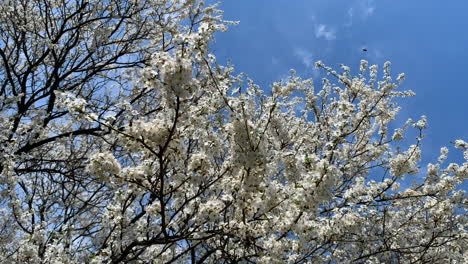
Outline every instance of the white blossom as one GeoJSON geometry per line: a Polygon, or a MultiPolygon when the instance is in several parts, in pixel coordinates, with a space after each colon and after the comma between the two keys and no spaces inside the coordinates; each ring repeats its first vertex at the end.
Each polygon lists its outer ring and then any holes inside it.
{"type": "Polygon", "coordinates": [[[207,6],[203,1],[190,0],[26,1],[3,1],[0,7],[0,21],[4,29],[0,74],[5,79],[0,96],[0,263],[335,263],[467,263],[467,200],[462,188],[468,177],[468,144],[460,138],[454,142],[455,150],[463,153],[464,161],[456,162],[443,146],[439,159],[426,165],[421,162],[425,142],[421,132],[428,127],[425,115],[417,122],[410,120],[401,126],[397,123],[400,98],[415,95],[398,87],[405,75],[394,78],[388,61],[383,66],[383,73],[363,59],[358,65],[360,72],[355,77],[351,68],[342,64],[338,70],[319,61],[315,64],[327,76],[318,83],[292,70],[289,77],[272,84],[270,92],[245,75],[236,75],[234,67],[220,65],[210,48],[215,34],[234,22],[224,21],[216,5],[207,6]],[[414,141],[410,135],[420,133],[414,141]]]}
{"type": "Polygon", "coordinates": [[[89,157],[89,161],[88,170],[92,173],[99,176],[99,177],[106,178],[110,175],[117,174],[120,172],[121,168],[120,164],[113,155],[109,152],[103,152],[99,153],[95,153],[89,157]]]}
{"type": "Polygon", "coordinates": [[[394,158],[390,159],[390,167],[392,175],[399,177],[405,174],[416,174],[418,171],[417,165],[421,157],[421,153],[419,147],[413,144],[407,151],[403,153],[397,154],[394,158]]]}
{"type": "Polygon", "coordinates": [[[420,120],[416,122],[413,126],[416,128],[421,129],[423,129],[427,127],[427,121],[426,116],[423,115],[420,120]]]}
{"type": "Polygon", "coordinates": [[[468,143],[463,140],[459,139],[458,138],[455,142],[455,147],[458,148],[468,148],[468,143]]]}

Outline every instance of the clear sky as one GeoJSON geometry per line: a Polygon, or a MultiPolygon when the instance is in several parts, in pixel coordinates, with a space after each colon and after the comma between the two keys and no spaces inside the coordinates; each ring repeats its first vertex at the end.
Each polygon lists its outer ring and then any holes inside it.
{"type": "MultiPolygon", "coordinates": [[[[313,77],[318,75],[314,70],[314,62],[320,60],[338,70],[338,64],[342,63],[356,70],[361,59],[366,59],[371,64],[379,64],[379,69],[387,59],[392,62],[392,71],[395,76],[402,71],[407,75],[402,89],[412,89],[417,95],[399,102],[402,108],[398,122],[403,122],[408,118],[418,120],[421,115],[427,115],[429,128],[426,132],[427,137],[423,141],[423,164],[431,161],[435,162],[441,147],[458,138],[468,141],[468,1],[464,0],[438,1],[404,0],[223,0],[220,7],[225,12],[224,19],[241,21],[239,25],[230,28],[229,32],[217,34],[214,52],[222,64],[230,59],[238,72],[244,72],[258,84],[267,89],[270,83],[288,75],[289,69],[295,69],[303,77],[313,77]],[[369,51],[363,52],[363,47],[369,51]]],[[[461,161],[462,155],[450,148],[451,161],[461,161]]]]}

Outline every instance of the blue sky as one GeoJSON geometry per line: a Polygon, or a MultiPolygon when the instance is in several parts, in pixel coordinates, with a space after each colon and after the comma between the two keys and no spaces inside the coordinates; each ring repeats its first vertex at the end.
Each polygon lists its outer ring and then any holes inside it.
{"type": "MultiPolygon", "coordinates": [[[[337,68],[340,63],[347,65],[354,69],[358,69],[360,59],[366,59],[371,64],[378,64],[380,68],[386,60],[392,61],[392,71],[395,76],[402,71],[407,75],[402,89],[412,89],[418,95],[401,101],[402,110],[397,121],[402,123],[408,118],[418,120],[421,115],[426,115],[429,122],[429,129],[425,131],[427,136],[423,141],[423,164],[430,161],[435,162],[441,147],[458,138],[468,140],[468,2],[464,0],[438,1],[366,0],[225,0],[220,7],[224,12],[225,19],[240,21],[239,25],[231,27],[228,32],[217,34],[213,50],[222,64],[230,59],[238,72],[244,72],[258,84],[267,89],[270,83],[288,75],[290,69],[295,69],[303,77],[313,77],[318,75],[314,70],[314,61],[321,60],[326,64],[337,68]],[[361,48],[366,48],[368,52],[363,52],[361,48]]],[[[449,155],[451,161],[461,161],[462,156],[451,148],[449,155]]]]}

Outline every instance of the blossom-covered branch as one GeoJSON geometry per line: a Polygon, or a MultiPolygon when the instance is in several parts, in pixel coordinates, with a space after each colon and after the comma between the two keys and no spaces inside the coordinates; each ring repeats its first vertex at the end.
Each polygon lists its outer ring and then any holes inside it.
{"type": "Polygon", "coordinates": [[[241,75],[235,75],[233,66],[219,66],[209,47],[215,32],[224,31],[232,22],[224,21],[216,6],[206,6],[202,1],[186,0],[36,1],[6,1],[0,8],[0,129],[0,263],[401,263],[467,263],[467,196],[459,187],[468,177],[468,143],[460,139],[453,146],[464,153],[464,162],[446,164],[449,148],[442,148],[440,158],[423,169],[421,163],[426,117],[397,126],[395,119],[400,109],[395,99],[415,95],[410,91],[399,90],[404,74],[393,77],[389,63],[384,63],[382,77],[378,78],[378,66],[362,61],[355,75],[347,65],[336,71],[319,61],[316,66],[329,76],[320,82],[301,78],[293,70],[287,79],[272,84],[270,92],[241,75]],[[415,129],[417,136],[408,147],[405,138],[415,129]],[[407,186],[412,177],[415,184],[407,186]]]}

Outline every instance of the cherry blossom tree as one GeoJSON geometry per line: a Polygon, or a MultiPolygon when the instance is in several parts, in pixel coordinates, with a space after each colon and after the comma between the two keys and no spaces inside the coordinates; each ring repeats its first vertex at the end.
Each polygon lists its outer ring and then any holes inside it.
{"type": "Polygon", "coordinates": [[[23,0],[13,1],[3,0],[0,10],[0,263],[446,263],[468,263],[467,196],[459,186],[468,178],[468,143],[460,139],[452,145],[464,154],[464,163],[447,163],[448,148],[443,147],[438,161],[422,166],[420,149],[427,124],[425,117],[399,126],[394,121],[399,109],[395,99],[414,95],[398,89],[405,75],[391,76],[389,63],[385,63],[380,79],[377,66],[362,61],[356,75],[346,65],[335,71],[319,61],[316,66],[329,76],[318,82],[301,78],[292,71],[289,78],[272,84],[271,89],[262,89],[245,76],[235,75],[233,66],[219,66],[209,48],[214,32],[223,31],[233,22],[224,21],[216,8],[194,0],[23,0]]]}

